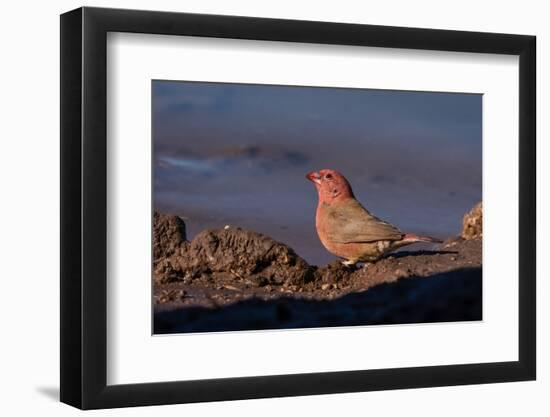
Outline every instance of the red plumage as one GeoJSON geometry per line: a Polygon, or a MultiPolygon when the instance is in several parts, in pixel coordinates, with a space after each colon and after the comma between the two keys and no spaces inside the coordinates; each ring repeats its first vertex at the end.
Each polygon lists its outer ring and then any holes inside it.
{"type": "Polygon", "coordinates": [[[359,203],[355,198],[350,184],[344,176],[337,171],[330,169],[324,169],[318,172],[311,172],[305,176],[315,184],[319,197],[316,215],[316,227],[319,238],[327,250],[335,255],[345,259],[345,264],[350,265],[359,262],[375,262],[387,253],[406,245],[419,242],[441,243],[441,241],[434,238],[401,232],[398,228],[374,216],[359,203]]]}

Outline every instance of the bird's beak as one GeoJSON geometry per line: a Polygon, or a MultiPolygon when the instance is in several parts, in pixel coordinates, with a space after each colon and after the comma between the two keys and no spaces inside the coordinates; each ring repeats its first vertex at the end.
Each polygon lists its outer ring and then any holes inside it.
{"type": "Polygon", "coordinates": [[[316,184],[320,184],[321,182],[321,176],[316,172],[311,172],[307,174],[306,177],[308,179],[316,184]]]}

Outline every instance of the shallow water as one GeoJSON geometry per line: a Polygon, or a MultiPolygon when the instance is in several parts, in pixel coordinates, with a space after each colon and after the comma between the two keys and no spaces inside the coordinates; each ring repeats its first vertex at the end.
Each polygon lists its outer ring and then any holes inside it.
{"type": "Polygon", "coordinates": [[[359,201],[374,214],[394,224],[404,231],[445,238],[459,233],[463,214],[482,198],[482,95],[373,90],[153,81],[154,206],[158,211],[177,214],[185,219],[189,238],[205,228],[223,227],[228,224],[258,231],[287,244],[312,264],[325,264],[335,258],[321,246],[316,234],[314,222],[317,198],[314,186],[305,177],[306,173],[324,168],[337,169],[348,178],[359,201]]]}

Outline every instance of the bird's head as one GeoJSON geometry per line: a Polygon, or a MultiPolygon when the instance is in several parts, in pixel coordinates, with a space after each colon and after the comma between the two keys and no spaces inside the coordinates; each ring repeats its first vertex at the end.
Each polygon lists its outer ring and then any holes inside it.
{"type": "Polygon", "coordinates": [[[350,184],[344,176],[336,170],[328,169],[323,169],[317,172],[311,172],[306,175],[306,178],[313,182],[318,192],[319,202],[327,204],[332,204],[332,203],[354,197],[350,184]]]}

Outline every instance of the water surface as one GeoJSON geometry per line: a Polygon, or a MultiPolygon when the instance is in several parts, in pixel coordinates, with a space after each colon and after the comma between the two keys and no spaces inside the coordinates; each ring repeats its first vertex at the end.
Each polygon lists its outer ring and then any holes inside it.
{"type": "Polygon", "coordinates": [[[190,239],[203,228],[219,228],[228,224],[258,231],[287,244],[312,264],[325,264],[335,258],[321,246],[316,234],[314,220],[317,198],[314,186],[304,178],[307,172],[331,167],[343,173],[351,183],[356,196],[370,211],[407,232],[421,233],[443,238],[460,233],[462,215],[482,198],[482,95],[444,93],[189,82],[153,81],[153,144],[154,206],[158,211],[177,214],[185,219],[190,239]]]}

